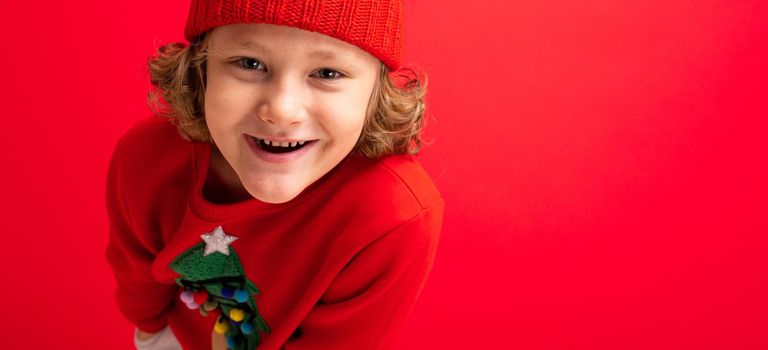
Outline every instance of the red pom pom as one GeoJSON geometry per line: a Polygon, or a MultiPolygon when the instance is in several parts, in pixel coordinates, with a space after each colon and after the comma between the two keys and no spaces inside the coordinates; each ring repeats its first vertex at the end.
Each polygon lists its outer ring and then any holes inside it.
{"type": "Polygon", "coordinates": [[[195,292],[193,295],[193,299],[196,303],[201,305],[205,303],[207,300],[209,295],[206,290],[202,290],[195,292]]]}

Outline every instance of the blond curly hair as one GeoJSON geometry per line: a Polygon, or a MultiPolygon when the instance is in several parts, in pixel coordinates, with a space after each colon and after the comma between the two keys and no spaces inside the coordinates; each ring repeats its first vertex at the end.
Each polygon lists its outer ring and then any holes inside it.
{"type": "MultiPolygon", "coordinates": [[[[382,62],[368,105],[362,132],[352,151],[370,158],[377,158],[391,154],[418,154],[423,142],[421,135],[424,125],[426,82],[426,75],[418,73],[410,68],[403,68],[391,73],[382,62]]],[[[168,118],[178,129],[181,136],[187,141],[201,141],[213,144],[204,116],[205,68],[209,38],[208,32],[201,35],[189,45],[179,42],[170,43],[162,46],[148,60],[152,88],[148,94],[147,103],[150,109],[159,116],[168,118]]]]}

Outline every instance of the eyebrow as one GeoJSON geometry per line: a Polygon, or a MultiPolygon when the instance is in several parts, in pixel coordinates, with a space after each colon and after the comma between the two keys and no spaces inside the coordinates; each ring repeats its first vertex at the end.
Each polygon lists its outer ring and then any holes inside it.
{"type": "Polygon", "coordinates": [[[262,46],[257,43],[251,42],[247,40],[243,40],[245,41],[237,41],[233,44],[227,46],[233,48],[239,48],[248,49],[254,51],[261,51],[266,52],[270,51],[263,46],[262,46]]]}
{"type": "MultiPolygon", "coordinates": [[[[337,54],[336,52],[327,50],[315,50],[308,53],[306,57],[317,59],[334,60],[353,61],[356,57],[351,54],[344,53],[342,54],[337,54]]],[[[239,48],[248,50],[268,53],[270,50],[263,46],[257,43],[246,40],[241,40],[227,46],[227,48],[239,48]]]]}

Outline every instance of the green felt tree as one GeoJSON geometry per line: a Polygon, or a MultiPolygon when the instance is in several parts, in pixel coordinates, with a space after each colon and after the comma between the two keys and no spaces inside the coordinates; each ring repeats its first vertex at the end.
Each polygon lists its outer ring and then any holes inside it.
{"type": "Polygon", "coordinates": [[[212,233],[200,236],[206,241],[192,247],[174,259],[170,266],[172,270],[179,274],[176,283],[184,288],[180,297],[190,309],[199,309],[202,316],[206,316],[212,311],[219,308],[220,314],[215,325],[215,330],[226,335],[228,348],[235,350],[253,350],[261,343],[261,333],[270,333],[270,328],[260,314],[253,296],[260,293],[256,285],[246,278],[239,258],[234,250],[228,246],[236,237],[226,235],[220,225],[212,233]]]}

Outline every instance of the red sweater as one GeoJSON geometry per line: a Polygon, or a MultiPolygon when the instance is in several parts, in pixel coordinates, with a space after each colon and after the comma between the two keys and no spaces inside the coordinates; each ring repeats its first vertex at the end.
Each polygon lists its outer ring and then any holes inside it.
{"type": "Polygon", "coordinates": [[[432,268],[442,224],[444,201],[425,171],[411,155],[394,155],[375,160],[352,154],[288,203],[272,204],[253,199],[225,204],[210,202],[201,193],[208,172],[212,145],[206,143],[185,141],[165,119],[154,116],[136,123],[117,143],[108,170],[106,198],[110,227],[106,256],[117,280],[116,301],[124,316],[144,332],[157,332],[168,324],[184,349],[210,349],[210,334],[218,318],[226,309],[215,309],[207,317],[188,307],[179,296],[184,290],[178,281],[186,277],[168,266],[179,257],[204,241],[201,236],[220,226],[226,234],[237,237],[228,247],[236,253],[222,258],[238,260],[245,278],[259,289],[251,299],[271,331],[262,334],[258,350],[285,349],[386,349],[393,344],[432,268]]]}

